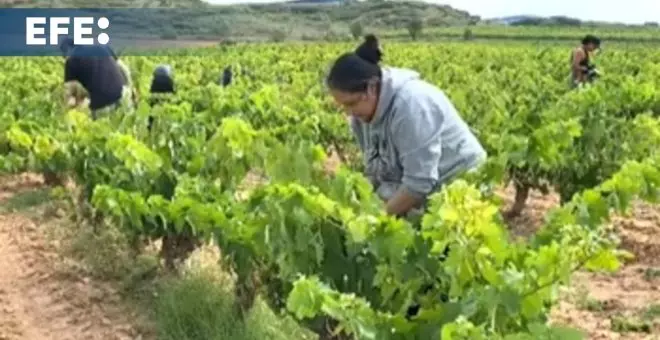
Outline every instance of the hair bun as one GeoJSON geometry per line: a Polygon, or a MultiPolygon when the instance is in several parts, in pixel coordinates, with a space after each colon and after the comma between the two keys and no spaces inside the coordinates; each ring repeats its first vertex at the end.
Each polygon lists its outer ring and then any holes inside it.
{"type": "Polygon", "coordinates": [[[355,54],[362,59],[369,62],[373,64],[377,64],[381,61],[382,57],[382,53],[379,48],[378,44],[378,40],[374,34],[369,34],[364,37],[364,40],[358,47],[355,51],[355,54]]]}

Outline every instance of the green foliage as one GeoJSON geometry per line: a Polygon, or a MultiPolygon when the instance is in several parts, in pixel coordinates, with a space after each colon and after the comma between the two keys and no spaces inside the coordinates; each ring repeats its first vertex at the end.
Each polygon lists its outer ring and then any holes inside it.
{"type": "Polygon", "coordinates": [[[422,32],[423,27],[424,23],[422,18],[419,16],[414,16],[409,22],[407,25],[407,29],[410,36],[412,40],[417,40],[420,35],[422,32]]]}
{"type": "Polygon", "coordinates": [[[257,305],[245,320],[241,319],[235,312],[233,308],[233,295],[210,276],[202,273],[191,273],[179,279],[160,283],[157,292],[158,297],[154,313],[156,318],[159,339],[172,340],[224,340],[228,339],[245,340],[254,340],[267,339],[282,340],[289,339],[294,333],[297,339],[303,339],[307,338],[306,334],[294,329],[283,320],[278,320],[275,315],[263,309],[262,305],[257,305]]]}
{"type": "Polygon", "coordinates": [[[191,340],[214,339],[246,339],[247,329],[232,311],[231,296],[225,292],[210,279],[203,277],[190,277],[164,285],[161,289],[155,312],[158,318],[157,322],[159,333],[158,338],[174,340],[186,339],[191,340]]]}
{"type": "Polygon", "coordinates": [[[466,40],[472,40],[474,37],[472,30],[470,28],[466,28],[463,35],[463,39],[466,40]]]}
{"type": "Polygon", "coordinates": [[[287,34],[288,35],[286,31],[282,29],[275,29],[277,30],[272,31],[270,37],[271,41],[278,42],[282,42],[287,38],[287,34]]]}
{"type": "Polygon", "coordinates": [[[363,35],[364,31],[362,23],[360,21],[356,21],[350,24],[350,31],[354,39],[358,39],[363,35]]]}
{"type": "Polygon", "coordinates": [[[648,47],[611,51],[596,60],[602,68],[610,70],[595,84],[573,91],[567,86],[566,48],[458,43],[443,44],[385,43],[387,63],[418,69],[427,80],[442,87],[488,151],[490,159],[481,171],[454,182],[432,197],[430,209],[418,224],[386,216],[367,179],[359,173],[360,159],[344,117],[323,91],[321,66],[348,48],[348,44],[274,44],[173,52],[155,57],[124,56],[140,93],[146,94],[154,64],[167,62],[174,66],[178,92],[156,107],[149,107],[144,98],[137,109],[92,122],[86,109],[65,110],[60,106],[61,58],[3,59],[0,85],[8,90],[0,93],[0,163],[4,172],[49,171],[68,176],[88,193],[83,199],[96,213],[117,225],[126,239],[169,239],[173,249],[165,253],[182,258],[199,243],[214,239],[239,280],[230,300],[215,294],[213,286],[200,283],[171,288],[174,294],[163,299],[161,321],[168,335],[184,339],[244,336],[224,327],[227,309],[249,311],[259,294],[273,310],[295,316],[300,324],[324,337],[335,331],[361,339],[577,339],[579,333],[546,325],[548,312],[556,299],[557,288],[577,269],[616,271],[623,256],[606,225],[611,211],[625,211],[635,198],[657,202],[660,179],[657,150],[660,145],[659,104],[660,55],[648,47]],[[558,188],[565,202],[548,216],[543,227],[528,240],[512,239],[487,188],[510,180],[533,187],[558,188]],[[216,85],[217,76],[228,63],[235,67],[235,83],[225,88],[216,85]],[[334,175],[327,175],[328,154],[336,151],[346,160],[334,175]],[[417,315],[406,317],[412,305],[420,307],[417,315]],[[147,130],[148,116],[154,116],[153,129],[147,130]]]}

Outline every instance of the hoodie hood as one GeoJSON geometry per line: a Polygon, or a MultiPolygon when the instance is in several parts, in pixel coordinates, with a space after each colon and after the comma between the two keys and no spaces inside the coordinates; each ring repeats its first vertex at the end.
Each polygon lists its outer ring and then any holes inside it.
{"type": "Polygon", "coordinates": [[[375,114],[370,124],[377,125],[389,114],[395,97],[398,92],[409,81],[421,79],[419,73],[415,71],[401,68],[383,67],[382,70],[382,77],[380,86],[380,92],[375,114]]]}

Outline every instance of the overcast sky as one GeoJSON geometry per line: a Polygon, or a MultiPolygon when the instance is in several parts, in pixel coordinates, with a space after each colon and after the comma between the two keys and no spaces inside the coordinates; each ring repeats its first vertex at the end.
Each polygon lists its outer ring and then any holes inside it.
{"type": "MultiPolygon", "coordinates": [[[[447,4],[460,9],[466,10],[471,13],[486,18],[525,14],[544,16],[563,15],[589,20],[614,21],[628,23],[642,23],[648,21],[660,21],[660,0],[629,0],[625,1],[619,0],[439,0],[437,1],[426,1],[442,4],[447,4]]],[[[206,0],[212,3],[220,4],[278,2],[278,0],[206,0]]]]}

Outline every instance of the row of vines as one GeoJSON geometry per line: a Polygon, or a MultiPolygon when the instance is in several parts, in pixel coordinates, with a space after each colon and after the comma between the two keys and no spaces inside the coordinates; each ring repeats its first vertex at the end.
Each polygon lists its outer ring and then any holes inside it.
{"type": "Polygon", "coordinates": [[[660,120],[660,54],[644,47],[610,51],[597,61],[604,75],[595,85],[570,92],[568,85],[568,50],[552,47],[463,44],[386,44],[385,64],[417,69],[425,78],[445,90],[488,150],[489,160],[479,173],[461,178],[433,197],[430,212],[416,223],[385,216],[380,202],[359,172],[361,162],[344,117],[325,94],[322,80],[331,59],[351,46],[334,44],[292,44],[172,51],[156,56],[126,56],[142,98],[136,110],[93,122],[85,110],[64,110],[61,106],[62,59],[54,58],[7,58],[0,61],[0,116],[0,169],[6,173],[30,171],[55,173],[71,180],[80,191],[80,207],[89,206],[89,219],[112,221],[130,235],[137,253],[146,239],[162,239],[164,264],[172,269],[194,249],[213,238],[237,276],[236,311],[249,309],[260,294],[274,310],[290,314],[323,339],[580,339],[577,331],[547,324],[547,314],[557,297],[557,290],[577,269],[616,270],[622,261],[616,239],[606,227],[611,210],[624,211],[634,199],[658,200],[660,180],[660,120]],[[531,189],[559,191],[563,205],[549,213],[543,227],[528,239],[520,240],[510,236],[493,189],[509,182],[516,187],[516,202],[506,216],[519,214],[531,189]],[[147,103],[151,69],[164,61],[174,66],[177,94],[153,109],[147,103]],[[232,64],[236,73],[234,85],[224,88],[215,84],[224,66],[232,64]],[[340,169],[331,173],[325,165],[333,152],[343,160],[340,169]],[[153,127],[148,129],[149,115],[154,117],[153,127]]]}

